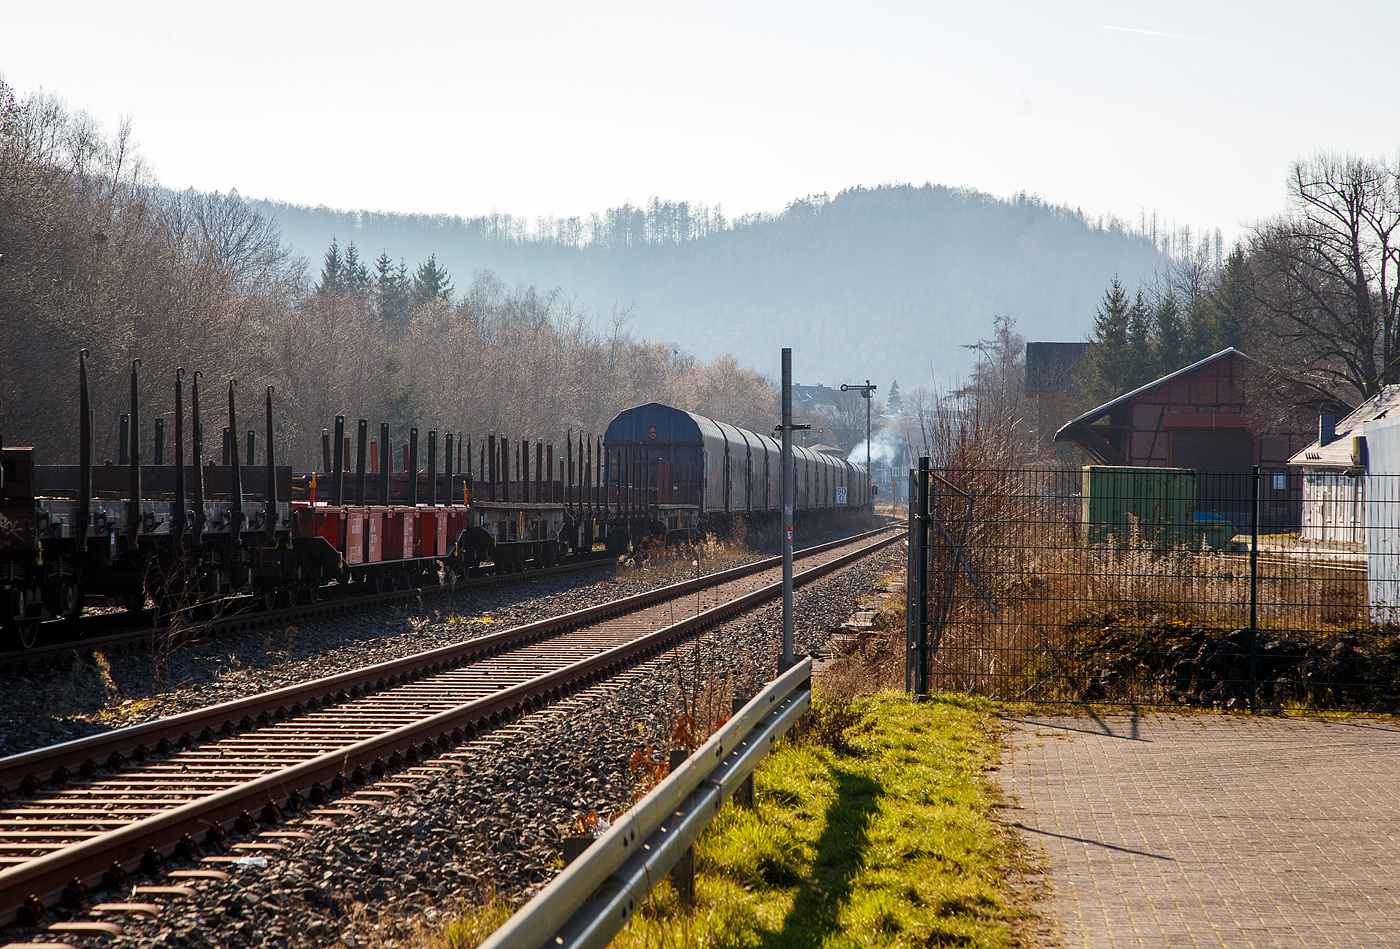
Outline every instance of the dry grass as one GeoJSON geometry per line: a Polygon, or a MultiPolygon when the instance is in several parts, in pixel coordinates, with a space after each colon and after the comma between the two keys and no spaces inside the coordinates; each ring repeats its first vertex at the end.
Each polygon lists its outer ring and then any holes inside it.
{"type": "Polygon", "coordinates": [[[748,544],[747,528],[743,527],[739,533],[722,536],[712,533],[705,534],[694,543],[669,544],[660,538],[648,538],[633,555],[621,558],[615,579],[620,582],[643,575],[666,582],[679,582],[731,566],[736,562],[752,558],[755,552],[748,544]]]}
{"type": "Polygon", "coordinates": [[[516,904],[502,897],[493,889],[488,889],[477,902],[465,904],[445,921],[418,921],[404,939],[392,940],[394,944],[415,946],[419,949],[474,949],[510,918],[517,908],[516,904]]]}
{"type": "MultiPolygon", "coordinates": [[[[968,505],[964,497],[944,488],[935,505],[948,536],[935,533],[929,573],[929,618],[934,636],[940,614],[947,613],[930,668],[930,687],[1014,699],[1026,697],[1052,668],[1063,675],[1063,657],[1075,653],[1091,664],[1095,656],[1083,649],[1087,631],[1104,624],[1147,629],[1169,621],[1226,630],[1249,625],[1251,585],[1249,555],[1181,545],[1166,548],[1131,523],[1125,535],[1087,546],[1067,492],[1041,489],[1036,479],[1056,477],[1056,473],[966,471],[947,474],[958,487],[976,496],[963,550],[967,570],[960,565],[949,597],[948,579],[954,567],[953,552],[968,505]],[[968,568],[981,585],[969,580],[968,568]]],[[[1367,622],[1365,573],[1330,560],[1315,562],[1273,554],[1260,557],[1258,576],[1258,625],[1276,637],[1322,641],[1344,634],[1382,635],[1367,622]]]]}

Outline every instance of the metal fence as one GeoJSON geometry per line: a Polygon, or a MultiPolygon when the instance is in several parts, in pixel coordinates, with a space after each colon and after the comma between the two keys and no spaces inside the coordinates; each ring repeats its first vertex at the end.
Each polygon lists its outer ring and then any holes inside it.
{"type": "Polygon", "coordinates": [[[1194,705],[1214,707],[1389,709],[1400,705],[1400,479],[1353,470],[1324,473],[1238,472],[1089,467],[1081,470],[930,470],[924,458],[909,479],[910,540],[906,683],[911,691],[951,689],[1022,701],[1194,705]]]}

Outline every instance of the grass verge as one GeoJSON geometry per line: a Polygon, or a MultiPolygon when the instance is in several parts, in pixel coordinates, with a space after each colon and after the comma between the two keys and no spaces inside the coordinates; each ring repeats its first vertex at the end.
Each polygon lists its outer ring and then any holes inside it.
{"type": "Polygon", "coordinates": [[[1003,868],[1011,857],[1011,846],[991,816],[997,795],[982,773],[998,756],[987,702],[949,694],[917,706],[899,693],[883,693],[830,707],[819,703],[806,726],[776,749],[756,772],[756,810],[727,806],[696,844],[697,902],[683,907],[668,883],[660,886],[613,944],[618,947],[1013,946],[1012,921],[1020,912],[1006,895],[1003,868]]]}

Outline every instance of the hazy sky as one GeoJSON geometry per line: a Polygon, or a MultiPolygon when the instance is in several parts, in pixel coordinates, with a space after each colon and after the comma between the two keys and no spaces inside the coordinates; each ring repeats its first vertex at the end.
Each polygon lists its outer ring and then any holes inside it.
{"type": "Polygon", "coordinates": [[[338,207],[475,214],[497,210],[530,216],[579,214],[651,196],[722,203],[729,214],[779,208],[796,195],[891,182],[962,184],[1003,196],[1024,189],[1053,201],[1135,220],[1144,207],[1180,224],[1223,228],[1227,234],[1282,209],[1289,161],[1322,148],[1394,157],[1400,142],[1393,49],[1400,36],[1400,2],[1099,2],[633,3],[522,2],[462,3],[70,3],[8,3],[0,22],[0,74],[23,93],[42,87],[111,127],[128,115],[142,153],[163,183],[338,207]]]}

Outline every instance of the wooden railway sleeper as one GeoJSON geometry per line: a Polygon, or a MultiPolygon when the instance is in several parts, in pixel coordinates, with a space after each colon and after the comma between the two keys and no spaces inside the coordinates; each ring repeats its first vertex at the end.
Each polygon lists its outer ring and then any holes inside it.
{"type": "MultiPolygon", "coordinates": [[[[543,707],[556,695],[564,695],[597,682],[603,677],[613,675],[625,665],[617,655],[607,657],[600,665],[593,666],[582,678],[584,686],[572,682],[565,686],[556,687],[554,693],[547,691],[520,698],[510,707],[496,710],[487,718],[479,719],[481,731],[512,721],[531,710],[543,707]]],[[[652,655],[664,648],[658,640],[651,640],[640,650],[641,654],[652,655]]],[[[265,816],[276,820],[280,815],[280,807],[273,801],[263,808],[265,816]]],[[[382,758],[377,758],[371,768],[378,778],[387,771],[382,758]]],[[[466,738],[477,730],[468,728],[454,728],[454,737],[466,738]]],[[[404,678],[417,682],[425,675],[421,667],[412,671],[413,675],[404,678]]],[[[401,765],[402,759],[398,753],[390,753],[390,766],[401,765]]],[[[737,606],[732,609],[723,609],[712,614],[711,620],[733,612],[737,606]]],[[[297,796],[288,798],[287,807],[294,813],[297,808],[297,796]]],[[[143,759],[149,755],[144,746],[138,746],[136,757],[143,759]]],[[[358,767],[352,779],[365,777],[363,767],[358,767]]],[[[502,651],[502,643],[495,643],[491,652],[498,654],[502,651]]],[[[425,740],[424,745],[429,755],[435,749],[425,740]]],[[[224,731],[228,734],[232,729],[232,724],[226,721],[224,731]]],[[[243,726],[251,727],[248,716],[244,716],[243,726]]],[[[343,689],[335,698],[344,700],[345,694],[343,689]]],[[[374,690],[368,684],[363,691],[367,693],[374,690]]],[[[120,766],[120,752],[114,752],[120,766]]],[[[677,632],[668,638],[673,639],[681,633],[677,632]]],[[[351,692],[361,692],[357,686],[351,692]]]]}

